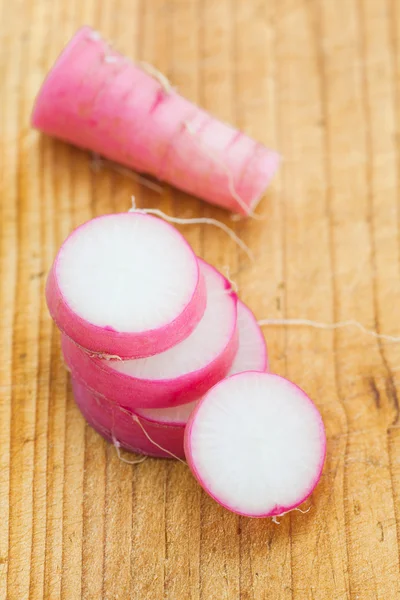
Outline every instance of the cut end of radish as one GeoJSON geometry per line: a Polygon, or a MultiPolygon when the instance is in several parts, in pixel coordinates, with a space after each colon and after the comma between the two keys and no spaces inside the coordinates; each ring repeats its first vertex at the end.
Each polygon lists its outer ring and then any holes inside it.
{"type": "Polygon", "coordinates": [[[218,502],[233,512],[252,517],[264,517],[280,515],[297,507],[311,494],[320,477],[325,457],[326,445],[325,431],[321,416],[313,403],[301,389],[282,377],[266,373],[246,372],[228,378],[216,385],[200,402],[189,420],[185,435],[185,451],[188,462],[195,476],[204,489],[218,502]]]}
{"type": "Polygon", "coordinates": [[[280,155],[276,152],[268,149],[260,145],[258,150],[245,173],[241,185],[244,189],[243,194],[245,196],[250,194],[246,190],[246,186],[251,186],[251,199],[249,203],[249,211],[254,212],[267,190],[280,165],[281,159],[280,155]]]}

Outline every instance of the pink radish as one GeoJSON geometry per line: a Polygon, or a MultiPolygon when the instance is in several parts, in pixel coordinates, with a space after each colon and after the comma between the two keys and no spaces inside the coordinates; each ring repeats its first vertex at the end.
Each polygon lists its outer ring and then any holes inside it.
{"type": "Polygon", "coordinates": [[[237,321],[237,298],[226,278],[211,266],[199,259],[200,272],[206,284],[207,305],[204,314],[198,325],[187,338],[166,351],[147,358],[122,361],[110,361],[90,356],[65,336],[62,343],[65,360],[71,371],[91,389],[124,406],[133,409],[140,407],[167,407],[189,402],[199,397],[227,374],[233,362],[238,346],[236,325],[237,321]]]}
{"type": "MultiPolygon", "coordinates": [[[[73,388],[76,401],[82,413],[91,426],[99,432],[102,436],[128,450],[158,456],[164,456],[171,457],[171,453],[179,458],[184,458],[184,436],[185,426],[197,401],[171,408],[160,409],[136,410],[136,415],[127,409],[88,389],[84,384],[73,377],[73,388]],[[163,451],[159,448],[165,448],[168,452],[163,451]]],[[[264,338],[253,314],[242,302],[238,301],[238,323],[239,347],[230,371],[231,375],[247,368],[263,371],[267,368],[267,354],[264,338]]]]}
{"type": "Polygon", "coordinates": [[[229,377],[213,387],[198,404],[190,418],[185,431],[185,454],[193,474],[208,494],[227,509],[242,515],[253,517],[267,517],[280,515],[297,507],[310,495],[319,480],[325,459],[326,445],[325,431],[321,416],[313,403],[301,389],[282,377],[266,373],[246,372],[229,377]]]}
{"type": "MultiPolygon", "coordinates": [[[[268,371],[268,365],[267,350],[263,334],[251,310],[242,302],[238,299],[237,308],[237,325],[239,341],[238,349],[235,358],[229,371],[228,376],[248,370],[257,371],[268,371]]],[[[137,409],[135,412],[149,420],[159,423],[171,424],[185,426],[198,400],[193,401],[193,402],[169,408],[151,409],[137,409]]]]}
{"type": "Polygon", "coordinates": [[[184,428],[166,424],[158,424],[136,415],[88,389],[85,385],[76,378],[72,378],[72,384],[75,401],[86,420],[99,434],[112,443],[129,451],[156,457],[184,459],[183,441],[184,433],[184,428]]]}
{"type": "Polygon", "coordinates": [[[185,339],[193,330],[203,316],[206,302],[205,285],[200,273],[197,258],[182,236],[172,226],[157,218],[139,213],[123,213],[96,218],[77,228],[62,245],[51,269],[46,288],[47,303],[52,317],[61,330],[78,344],[93,352],[127,358],[147,356],[161,352],[185,339]]]}
{"type": "Polygon", "coordinates": [[[144,70],[115,51],[90,28],[85,27],[79,30],[64,50],[46,79],[37,97],[32,118],[33,125],[44,132],[90,150],[141,172],[148,173],[209,202],[245,215],[250,214],[262,196],[279,164],[279,158],[277,154],[226,124],[220,122],[178,94],[161,75],[153,76],[155,70],[149,67],[144,70]]]}

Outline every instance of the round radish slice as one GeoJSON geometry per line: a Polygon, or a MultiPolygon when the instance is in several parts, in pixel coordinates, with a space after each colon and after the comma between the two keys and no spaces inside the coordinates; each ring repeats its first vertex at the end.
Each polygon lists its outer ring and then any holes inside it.
{"type": "Polygon", "coordinates": [[[168,407],[186,403],[198,398],[226,375],[231,366],[238,347],[237,320],[237,295],[231,291],[229,282],[216,269],[199,259],[200,270],[206,285],[207,306],[201,321],[188,337],[178,344],[162,353],[147,358],[121,361],[114,360],[110,361],[90,356],[65,336],[62,343],[65,360],[72,372],[94,391],[130,409],[153,407],[168,407]]]}
{"type": "Polygon", "coordinates": [[[185,454],[193,474],[208,494],[227,509],[242,515],[254,517],[264,517],[280,515],[300,505],[312,492],[320,477],[325,457],[326,441],[324,426],[317,408],[304,392],[294,384],[279,376],[265,373],[245,372],[228,378],[216,385],[199,403],[190,418],[185,431],[185,454]]]}
{"type": "Polygon", "coordinates": [[[160,425],[137,416],[129,411],[86,388],[84,384],[72,377],[72,383],[74,398],[82,414],[86,420],[102,437],[118,446],[130,451],[156,457],[167,458],[179,458],[184,459],[183,439],[184,435],[183,428],[170,425],[160,425]]]}
{"type": "Polygon", "coordinates": [[[197,258],[179,232],[167,223],[152,216],[139,213],[123,213],[96,218],[77,228],[62,245],[50,272],[46,289],[47,302],[51,315],[60,329],[79,345],[95,353],[111,355],[126,358],[149,356],[163,351],[182,341],[192,332],[204,313],[206,301],[204,283],[200,275],[197,258]]]}
{"type": "MultiPolygon", "coordinates": [[[[242,302],[238,299],[237,308],[237,326],[239,342],[238,349],[231,367],[227,376],[250,370],[263,372],[268,370],[268,363],[266,343],[262,332],[251,310],[242,302]]],[[[150,409],[137,409],[135,413],[155,422],[185,426],[198,400],[189,403],[170,408],[150,409]]]]}

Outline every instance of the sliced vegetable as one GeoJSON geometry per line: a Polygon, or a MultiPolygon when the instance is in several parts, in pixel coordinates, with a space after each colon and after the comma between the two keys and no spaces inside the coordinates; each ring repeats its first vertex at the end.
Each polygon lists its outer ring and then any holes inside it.
{"type": "Polygon", "coordinates": [[[46,291],[47,302],[52,317],[60,329],[76,343],[94,353],[115,357],[126,358],[149,356],[163,351],[184,340],[194,329],[204,314],[206,299],[205,285],[200,273],[197,259],[188,244],[174,227],[155,217],[138,213],[123,213],[99,217],[80,226],[70,235],[60,248],[49,275],[46,291]]]}
{"type": "Polygon", "coordinates": [[[314,404],[300,388],[282,377],[266,373],[244,372],[225,379],[208,392],[193,411],[185,430],[185,452],[188,463],[194,475],[206,492],[227,509],[242,515],[254,517],[265,517],[281,515],[297,507],[311,494],[319,480],[325,459],[326,445],[325,431],[321,416],[314,404]]]}
{"type": "Polygon", "coordinates": [[[233,362],[238,346],[236,325],[237,321],[237,298],[226,278],[215,269],[203,261],[199,260],[200,270],[205,282],[207,301],[206,311],[198,325],[186,339],[163,352],[147,358],[122,361],[110,361],[90,356],[65,336],[62,343],[65,360],[72,372],[94,391],[130,409],[168,407],[189,402],[198,398],[227,374],[233,362]]]}

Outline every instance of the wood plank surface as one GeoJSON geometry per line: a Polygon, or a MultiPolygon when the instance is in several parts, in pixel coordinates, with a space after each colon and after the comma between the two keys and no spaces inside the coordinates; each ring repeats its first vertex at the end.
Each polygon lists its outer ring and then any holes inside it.
{"type": "Polygon", "coordinates": [[[252,264],[220,231],[195,224],[181,229],[197,253],[221,269],[228,265],[242,297],[260,318],[304,318],[330,323],[354,318],[370,330],[400,336],[400,234],[399,172],[400,168],[400,1],[394,0],[13,0],[0,3],[0,599],[127,600],[396,600],[400,598],[400,429],[399,398],[400,344],[368,336],[354,327],[333,330],[293,327],[265,327],[272,370],[293,379],[310,394],[322,412],[328,435],[328,455],[321,483],[306,505],[310,512],[286,514],[280,521],[243,519],[224,510],[203,493],[183,463],[150,459],[139,465],[121,463],[113,447],[86,425],[74,403],[70,383],[60,355],[60,337],[47,312],[44,296],[45,277],[59,245],[73,228],[93,216],[128,209],[132,193],[141,207],[156,207],[178,217],[210,216],[229,224],[251,247],[257,259],[252,264]],[[232,222],[227,213],[163,185],[161,195],[110,168],[94,169],[92,158],[86,153],[32,131],[29,121],[34,97],[57,54],[80,25],[91,24],[128,56],[155,64],[183,94],[282,153],[283,165],[260,207],[265,220],[232,222]]]}

